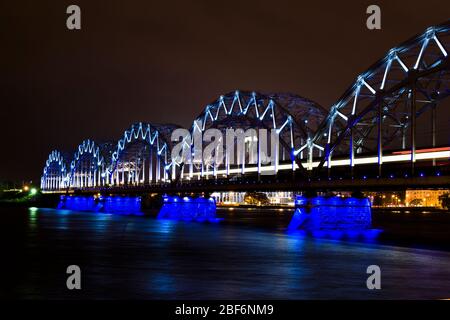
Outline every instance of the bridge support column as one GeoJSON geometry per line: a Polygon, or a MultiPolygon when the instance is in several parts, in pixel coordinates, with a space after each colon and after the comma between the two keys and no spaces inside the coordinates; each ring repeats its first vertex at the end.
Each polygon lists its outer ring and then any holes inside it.
{"type": "Polygon", "coordinates": [[[203,179],[204,175],[204,169],[205,171],[204,165],[203,158],[200,165],[201,168],[200,169],[199,181],[201,179],[203,179]]]}
{"type": "MultiPolygon", "coordinates": [[[[189,178],[192,179],[193,177],[194,162],[193,151],[192,152],[193,148],[192,146],[190,150],[191,153],[189,163],[189,178]]],[[[227,174],[228,176],[228,172],[227,170],[227,174]]]]}
{"type": "MultiPolygon", "coordinates": [[[[312,168],[313,156],[313,150],[312,146],[308,146],[308,166],[307,170],[311,170],[310,171],[314,168],[312,168]]],[[[330,158],[330,155],[329,156],[330,158]]]]}
{"type": "Polygon", "coordinates": [[[406,148],[406,127],[404,123],[402,125],[402,150],[405,150],[406,148]]]}
{"type": "Polygon", "coordinates": [[[292,176],[291,176],[293,181],[295,181],[296,175],[296,164],[294,152],[296,151],[294,149],[291,145],[290,156],[290,157],[292,165],[292,176]]]}
{"type": "Polygon", "coordinates": [[[382,127],[383,113],[382,104],[380,100],[378,103],[378,122],[377,127],[378,131],[377,140],[377,146],[378,166],[378,177],[381,178],[382,174],[383,153],[382,138],[382,127]]]}
{"type": "Polygon", "coordinates": [[[258,143],[257,160],[257,180],[260,181],[261,179],[261,141],[261,134],[260,132],[258,139],[258,143]]]}
{"type": "Polygon", "coordinates": [[[411,118],[411,174],[414,175],[415,173],[416,151],[416,92],[415,83],[411,86],[410,92],[410,96],[411,118]]]}
{"type": "Polygon", "coordinates": [[[142,183],[140,184],[145,184],[146,176],[146,168],[145,157],[143,158],[142,167],[142,178],[140,182],[142,183]]]}
{"type": "Polygon", "coordinates": [[[325,146],[325,154],[327,165],[327,177],[330,178],[331,176],[331,158],[330,145],[328,142],[325,146]]]}
{"type": "Polygon", "coordinates": [[[354,176],[354,132],[353,128],[354,127],[350,128],[350,163],[351,177],[353,180],[354,176]]]}
{"type": "Polygon", "coordinates": [[[276,130],[272,130],[271,135],[271,155],[272,159],[274,159],[274,165],[273,163],[274,169],[275,176],[277,173],[278,175],[279,159],[279,135],[277,131],[276,130]],[[273,142],[274,140],[274,143],[272,143],[273,142]]]}
{"type": "MultiPolygon", "coordinates": [[[[435,148],[436,142],[436,104],[433,104],[432,107],[432,143],[432,147],[435,148]]],[[[435,166],[436,166],[436,160],[434,157],[432,160],[432,165],[435,166]]]]}
{"type": "Polygon", "coordinates": [[[165,219],[180,220],[204,222],[217,222],[221,220],[216,217],[216,203],[214,197],[207,198],[199,196],[197,197],[191,197],[167,196],[163,196],[163,204],[158,215],[158,219],[165,219]]]}
{"type": "Polygon", "coordinates": [[[159,182],[160,180],[160,172],[161,168],[160,161],[160,155],[157,155],[156,171],[156,182],[159,182]]]}
{"type": "Polygon", "coordinates": [[[153,166],[153,148],[150,148],[150,152],[149,167],[149,183],[152,184],[153,182],[153,169],[154,171],[153,166]]]}
{"type": "Polygon", "coordinates": [[[241,163],[241,174],[244,175],[245,173],[245,159],[246,161],[245,156],[246,155],[245,148],[245,144],[244,142],[243,150],[241,150],[240,156],[239,154],[241,161],[240,159],[241,163]]]}
{"type": "Polygon", "coordinates": [[[176,177],[176,165],[174,161],[172,164],[172,172],[171,177],[172,181],[175,181],[176,177]]]}

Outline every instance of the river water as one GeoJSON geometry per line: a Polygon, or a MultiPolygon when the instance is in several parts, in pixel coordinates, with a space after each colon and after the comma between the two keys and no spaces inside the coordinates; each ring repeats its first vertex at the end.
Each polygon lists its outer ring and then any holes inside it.
{"type": "Polygon", "coordinates": [[[279,228],[270,229],[224,223],[201,223],[159,220],[151,217],[119,215],[48,209],[4,209],[0,210],[2,218],[2,244],[3,248],[1,297],[27,299],[299,299],[437,299],[450,298],[450,252],[400,247],[389,245],[331,240],[287,233],[279,228]],[[82,290],[71,290],[66,289],[66,267],[77,264],[81,269],[82,290]],[[368,290],[366,284],[367,276],[366,270],[369,265],[378,265],[381,270],[381,290],[368,290]]]}

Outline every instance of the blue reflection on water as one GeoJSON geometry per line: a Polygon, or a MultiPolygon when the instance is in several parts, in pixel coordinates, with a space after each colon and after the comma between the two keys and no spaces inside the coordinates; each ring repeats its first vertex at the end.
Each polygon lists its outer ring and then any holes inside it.
{"type": "Polygon", "coordinates": [[[176,282],[174,278],[174,277],[167,273],[158,272],[150,275],[150,280],[149,287],[153,289],[156,292],[166,295],[175,294],[176,292],[176,282]]]}
{"type": "Polygon", "coordinates": [[[376,243],[379,236],[383,231],[380,229],[368,229],[364,230],[288,230],[288,234],[297,236],[302,237],[310,237],[326,239],[342,241],[348,240],[353,241],[359,241],[369,243],[376,243]]]}
{"type": "MultiPolygon", "coordinates": [[[[34,226],[34,232],[13,232],[10,236],[14,243],[25,244],[34,250],[24,250],[22,254],[31,274],[16,286],[21,298],[34,298],[38,295],[43,298],[56,299],[73,298],[73,292],[60,290],[60,265],[70,265],[74,260],[82,262],[86,269],[92,271],[86,279],[90,289],[82,292],[80,297],[88,299],[198,299],[321,299],[372,299],[376,298],[397,299],[438,299],[448,297],[450,273],[450,254],[446,252],[372,244],[352,243],[338,240],[346,234],[352,237],[360,234],[353,230],[321,230],[313,232],[315,236],[330,239],[320,239],[296,235],[307,235],[307,231],[303,230],[287,234],[250,228],[149,219],[118,215],[85,213],[65,210],[38,209],[35,218],[30,209],[26,222],[34,226]],[[365,283],[367,279],[366,268],[372,264],[381,265],[383,272],[383,282],[389,285],[378,291],[367,290],[365,283]],[[22,290],[23,283],[32,290],[22,290]],[[45,269],[52,272],[41,272],[45,269]]],[[[15,221],[22,219],[22,215],[14,213],[8,216],[15,221]]],[[[376,234],[379,230],[365,230],[362,235],[376,234]]],[[[18,278],[23,271],[14,267],[18,278]]]]}

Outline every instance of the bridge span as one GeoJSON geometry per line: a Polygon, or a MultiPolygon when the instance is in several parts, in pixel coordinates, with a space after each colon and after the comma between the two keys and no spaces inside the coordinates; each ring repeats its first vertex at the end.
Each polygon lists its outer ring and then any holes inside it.
{"type": "Polygon", "coordinates": [[[132,124],[116,142],[101,143],[88,139],[83,141],[72,154],[57,150],[51,152],[45,165],[41,179],[41,189],[45,192],[71,193],[76,192],[103,192],[114,193],[145,192],[188,192],[232,190],[303,190],[404,188],[449,188],[450,152],[449,88],[449,73],[450,23],[446,22],[432,27],[391,49],[364,72],[358,75],[353,83],[334,104],[326,108],[309,99],[290,93],[262,93],[247,91],[237,91],[224,94],[204,107],[188,130],[191,136],[178,141],[173,141],[172,133],[181,127],[175,124],[157,124],[146,122],[132,124]],[[194,154],[196,133],[204,140],[209,129],[225,135],[229,128],[242,129],[243,135],[234,137],[231,144],[226,144],[224,161],[216,161],[217,149],[197,159],[172,157],[177,142],[183,144],[179,151],[188,155],[194,154]],[[268,130],[276,139],[268,143],[260,130],[268,130]],[[267,162],[269,155],[262,151],[264,145],[268,145],[271,161],[267,162]]]}
{"type": "Polygon", "coordinates": [[[46,193],[63,194],[68,194],[93,195],[97,194],[124,195],[130,194],[135,195],[152,193],[169,194],[179,193],[183,194],[187,194],[191,193],[198,194],[204,193],[209,194],[216,192],[249,192],[292,191],[300,193],[315,192],[342,191],[391,191],[411,189],[450,189],[450,178],[446,176],[442,177],[430,177],[398,178],[394,179],[388,178],[348,179],[342,179],[336,180],[332,179],[297,181],[278,180],[268,181],[254,181],[248,180],[229,182],[222,180],[209,180],[179,184],[173,184],[169,183],[140,186],[93,187],[78,189],[47,191],[46,193]]]}

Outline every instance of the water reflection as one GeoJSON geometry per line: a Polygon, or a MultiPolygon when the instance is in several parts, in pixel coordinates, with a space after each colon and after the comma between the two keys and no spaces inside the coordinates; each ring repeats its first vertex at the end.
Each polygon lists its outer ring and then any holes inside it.
{"type": "Polygon", "coordinates": [[[172,232],[174,230],[174,226],[175,226],[177,222],[173,220],[168,220],[158,219],[159,226],[158,231],[162,233],[168,234],[172,232]]]}
{"type": "Polygon", "coordinates": [[[38,208],[34,207],[30,207],[28,210],[29,214],[28,223],[28,227],[29,227],[31,231],[35,231],[37,227],[37,222],[38,208]]]}
{"type": "MultiPolygon", "coordinates": [[[[6,230],[11,244],[10,252],[20,253],[21,258],[17,266],[8,270],[8,276],[15,279],[23,279],[13,284],[13,291],[17,297],[26,298],[35,297],[50,298],[71,298],[75,295],[63,287],[65,282],[65,268],[70,264],[79,264],[83,271],[83,292],[77,298],[203,299],[305,299],[354,298],[358,299],[397,298],[447,298],[450,291],[450,253],[446,252],[394,247],[385,245],[345,242],[336,234],[318,235],[326,238],[312,238],[300,233],[289,233],[223,224],[203,224],[190,222],[157,220],[153,218],[57,210],[30,209],[26,215],[26,223],[34,232],[18,232],[14,229],[6,230]],[[383,290],[376,292],[366,289],[366,267],[372,264],[379,265],[382,271],[383,290]]],[[[21,215],[10,211],[8,223],[18,225],[21,215]]],[[[357,236],[350,233],[349,238],[357,236]]]]}
{"type": "Polygon", "coordinates": [[[170,274],[164,273],[154,273],[152,274],[151,274],[149,283],[148,288],[149,290],[156,291],[157,294],[160,294],[164,296],[169,296],[176,293],[176,285],[175,280],[170,274]]]}
{"type": "Polygon", "coordinates": [[[314,230],[310,231],[302,230],[289,231],[288,233],[300,237],[312,237],[322,239],[329,239],[339,241],[355,241],[367,243],[376,243],[379,237],[383,230],[379,229],[368,229],[366,230],[314,230]]]}

